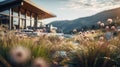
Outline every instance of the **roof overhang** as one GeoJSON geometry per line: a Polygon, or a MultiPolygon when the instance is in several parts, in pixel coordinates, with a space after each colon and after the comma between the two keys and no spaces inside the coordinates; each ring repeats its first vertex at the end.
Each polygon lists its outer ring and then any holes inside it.
{"type": "Polygon", "coordinates": [[[24,0],[6,0],[8,1],[4,1],[0,2],[0,12],[6,10],[11,9],[9,8],[14,8],[21,5],[21,2],[24,0]]]}
{"type": "Polygon", "coordinates": [[[37,14],[38,15],[38,19],[43,19],[55,17],[57,16],[53,14],[42,8],[29,0],[6,0],[8,1],[4,1],[0,3],[0,11],[6,10],[7,9],[14,8],[18,6],[22,6],[20,7],[23,8],[37,14]]]}

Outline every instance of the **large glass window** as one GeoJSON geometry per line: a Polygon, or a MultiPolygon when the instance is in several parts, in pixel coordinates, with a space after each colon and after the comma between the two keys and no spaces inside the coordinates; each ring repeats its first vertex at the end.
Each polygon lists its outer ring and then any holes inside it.
{"type": "Polygon", "coordinates": [[[30,13],[31,12],[27,11],[26,23],[26,26],[29,27],[30,27],[30,13]]]}
{"type": "Polygon", "coordinates": [[[1,12],[0,13],[1,14],[9,15],[9,10],[6,10],[1,12]]]}
{"type": "Polygon", "coordinates": [[[13,17],[13,26],[16,26],[14,27],[18,29],[19,27],[19,20],[18,22],[19,19],[15,17],[13,17]]]}
{"type": "Polygon", "coordinates": [[[31,26],[34,27],[35,19],[35,14],[32,14],[32,20],[31,18],[32,21],[31,26]]]}
{"type": "Polygon", "coordinates": [[[13,16],[17,16],[18,18],[18,13],[17,12],[13,12],[13,16]]]}
{"type": "Polygon", "coordinates": [[[20,29],[24,29],[25,27],[25,19],[20,19],[20,29]]]}
{"type": "Polygon", "coordinates": [[[21,11],[21,15],[20,24],[20,28],[23,29],[26,27],[25,24],[26,19],[25,18],[25,10],[23,9],[19,10],[21,11]]]}
{"type": "Polygon", "coordinates": [[[18,22],[18,18],[14,18],[13,16],[13,23],[14,25],[18,25],[19,23],[18,22]]]}
{"type": "Polygon", "coordinates": [[[19,7],[15,8],[12,10],[13,14],[14,17],[18,17],[18,8],[19,7]]]}
{"type": "Polygon", "coordinates": [[[42,21],[40,20],[38,20],[37,25],[37,27],[42,27],[42,21]]]}
{"type": "Polygon", "coordinates": [[[25,20],[25,10],[23,9],[21,9],[21,18],[24,18],[25,20]]]}
{"type": "Polygon", "coordinates": [[[9,16],[4,15],[0,14],[0,24],[2,25],[6,25],[4,26],[9,27],[9,16]]]}

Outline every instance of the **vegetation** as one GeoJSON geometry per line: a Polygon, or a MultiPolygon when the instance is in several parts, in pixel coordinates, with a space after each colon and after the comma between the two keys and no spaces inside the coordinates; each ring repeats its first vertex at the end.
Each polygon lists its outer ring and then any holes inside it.
{"type": "MultiPolygon", "coordinates": [[[[50,36],[46,34],[45,35],[37,36],[31,36],[23,34],[17,33],[14,31],[1,31],[0,34],[0,67],[49,67],[49,66],[53,67],[54,65],[65,66],[71,65],[75,67],[120,67],[120,32],[118,32],[118,35],[117,35],[112,38],[108,40],[103,36],[104,34],[104,26],[109,26],[109,24],[106,24],[99,22],[99,25],[103,26],[98,30],[92,30],[84,32],[80,32],[76,34],[75,34],[73,38],[65,38],[61,36],[51,35],[50,36]]],[[[114,22],[110,19],[108,20],[110,24],[111,25],[110,21],[111,22],[114,22]]],[[[114,28],[112,24],[111,29],[115,29],[114,28]]]]}
{"type": "Polygon", "coordinates": [[[65,41],[68,41],[66,40],[60,40],[60,38],[53,36],[47,37],[49,36],[33,37],[24,36],[22,35],[23,36],[18,36],[13,33],[15,32],[9,32],[5,33],[1,32],[0,37],[0,47],[1,45],[0,50],[0,65],[4,65],[1,67],[16,67],[16,64],[17,65],[17,67],[22,67],[21,65],[18,65],[21,64],[22,63],[23,66],[23,67],[27,67],[29,67],[31,64],[33,60],[33,59],[38,58],[40,57],[45,59],[48,63],[51,63],[55,57],[52,55],[57,51],[70,51],[72,49],[72,45],[71,45],[65,41]],[[14,62],[12,61],[11,60],[11,54],[13,57],[15,52],[16,53],[15,56],[18,52],[19,55],[19,51],[22,55],[21,56],[16,58],[12,58],[13,59],[21,59],[23,57],[24,59],[24,54],[25,50],[26,51],[25,55],[26,54],[30,55],[29,61],[30,62],[26,61],[26,63],[24,63],[21,62],[17,64],[17,63],[15,60],[14,62]],[[11,53],[12,50],[13,55],[11,53]],[[64,43],[65,42],[67,43],[64,43]],[[29,53],[30,51],[30,54],[29,53]]]}
{"type": "Polygon", "coordinates": [[[80,38],[76,39],[76,37],[72,39],[62,39],[56,36],[46,36],[32,37],[18,36],[14,34],[12,33],[14,32],[9,32],[5,34],[1,33],[0,36],[1,36],[0,41],[0,63],[1,67],[21,67],[28,67],[32,64],[34,59],[37,58],[43,58],[48,62],[46,63],[52,64],[53,61],[58,62],[59,62],[60,65],[72,64],[76,67],[82,66],[83,67],[110,67],[105,65],[107,65],[112,64],[110,65],[115,65],[115,67],[120,64],[120,59],[119,61],[120,55],[120,48],[119,43],[120,45],[119,38],[119,37],[116,38],[109,41],[109,43],[105,40],[103,40],[104,43],[102,44],[97,40],[84,39],[84,40],[80,38]],[[56,55],[56,51],[66,51],[67,56],[63,56],[58,53],[56,55]],[[73,41],[78,41],[79,39],[79,45],[74,45],[73,41]],[[11,56],[17,55],[18,53],[18,57],[16,58],[15,59],[13,56],[11,61],[11,56]],[[22,55],[21,54],[19,58],[19,52],[20,53],[24,55],[22,55]],[[23,56],[23,59],[25,59],[27,60],[22,60],[21,59],[23,56]],[[13,53],[10,52],[13,50],[13,53]],[[27,59],[25,57],[26,57],[27,54],[27,59]],[[17,60],[19,59],[19,62],[17,60]],[[20,59],[21,61],[20,63],[20,59]],[[23,50],[25,51],[22,51],[23,50]]]}

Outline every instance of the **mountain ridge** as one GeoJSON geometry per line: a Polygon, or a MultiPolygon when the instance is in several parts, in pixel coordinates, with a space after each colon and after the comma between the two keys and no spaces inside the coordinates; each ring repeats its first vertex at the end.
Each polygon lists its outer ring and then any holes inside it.
{"type": "Polygon", "coordinates": [[[97,24],[98,21],[104,22],[109,18],[113,18],[120,17],[120,7],[118,8],[112,9],[103,11],[93,15],[85,17],[79,18],[72,20],[66,20],[58,21],[54,21],[48,24],[51,24],[56,27],[58,27],[58,28],[63,30],[64,33],[67,33],[73,30],[74,29],[80,29],[85,26],[89,27],[97,24]]]}

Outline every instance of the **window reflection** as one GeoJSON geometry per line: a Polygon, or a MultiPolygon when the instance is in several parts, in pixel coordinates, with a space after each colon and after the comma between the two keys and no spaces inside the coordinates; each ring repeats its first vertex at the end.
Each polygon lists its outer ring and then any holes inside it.
{"type": "Polygon", "coordinates": [[[18,20],[20,19],[16,18],[13,17],[13,26],[15,26],[18,30],[19,26],[19,22],[18,24],[19,21],[18,20]]]}
{"type": "Polygon", "coordinates": [[[1,14],[9,15],[9,10],[6,10],[1,12],[0,13],[1,14]]]}
{"type": "Polygon", "coordinates": [[[35,14],[32,14],[32,20],[31,18],[32,22],[31,20],[31,26],[34,27],[35,18],[35,14]]]}
{"type": "Polygon", "coordinates": [[[3,25],[9,26],[9,16],[4,15],[0,14],[0,24],[3,25]]]}
{"type": "Polygon", "coordinates": [[[18,18],[13,18],[13,23],[14,25],[18,25],[18,18]]]}
{"type": "Polygon", "coordinates": [[[30,27],[30,13],[31,12],[27,11],[26,23],[26,26],[29,27],[30,27]]]}
{"type": "Polygon", "coordinates": [[[21,9],[21,18],[25,18],[25,10],[23,9],[21,9]]]}
{"type": "Polygon", "coordinates": [[[18,8],[14,8],[12,11],[14,17],[18,17],[18,8]]]}
{"type": "MultiPolygon", "coordinates": [[[[18,29],[18,28],[22,28],[22,29],[27,27],[27,28],[34,27],[35,26],[35,21],[37,20],[35,18],[36,18],[36,14],[34,13],[31,14],[31,12],[28,11],[26,12],[24,9],[19,9],[19,7],[16,7],[16,8],[12,9],[11,16],[12,18],[11,18],[12,25],[11,26],[15,26],[18,29]],[[26,25],[25,25],[26,22],[26,25]],[[19,11],[20,10],[20,12],[19,11]],[[19,14],[19,13],[21,13],[19,14]],[[19,16],[19,15],[21,15],[19,16]],[[32,16],[30,17],[30,16],[32,16]],[[27,14],[26,13],[27,13],[27,14]],[[26,15],[26,16],[25,16],[26,15]]],[[[0,12],[0,24],[7,24],[9,26],[9,10],[7,10],[0,12]]]]}
{"type": "Polygon", "coordinates": [[[24,29],[25,27],[25,19],[20,19],[20,29],[24,29]]]}

